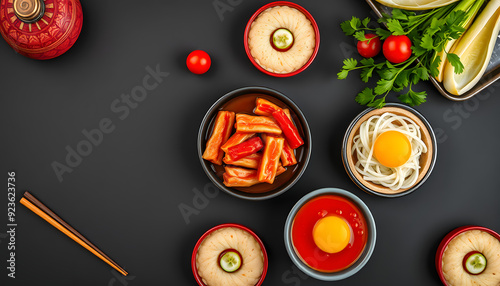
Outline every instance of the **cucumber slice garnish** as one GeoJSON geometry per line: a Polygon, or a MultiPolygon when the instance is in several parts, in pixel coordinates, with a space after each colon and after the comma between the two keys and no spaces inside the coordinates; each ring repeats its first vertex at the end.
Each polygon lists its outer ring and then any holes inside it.
{"type": "Polygon", "coordinates": [[[482,273],[485,269],[487,264],[487,261],[485,257],[482,253],[478,252],[472,252],[470,253],[464,257],[464,267],[466,271],[470,274],[475,275],[482,273]]]}
{"type": "Polygon", "coordinates": [[[230,249],[223,251],[219,256],[219,264],[221,268],[225,271],[229,273],[237,271],[241,266],[242,264],[242,259],[240,254],[237,250],[231,249],[230,249]]]}
{"type": "Polygon", "coordinates": [[[273,32],[273,33],[271,37],[271,43],[274,48],[279,51],[286,51],[286,50],[290,49],[294,42],[294,39],[293,35],[288,29],[284,28],[280,28],[273,32]]]}

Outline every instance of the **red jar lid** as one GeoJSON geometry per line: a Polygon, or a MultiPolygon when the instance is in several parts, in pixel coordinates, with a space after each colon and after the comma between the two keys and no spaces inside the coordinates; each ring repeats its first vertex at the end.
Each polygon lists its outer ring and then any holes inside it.
{"type": "Polygon", "coordinates": [[[0,4],[0,32],[9,45],[20,54],[35,59],[49,59],[54,58],[66,52],[76,41],[82,28],[83,16],[80,0],[2,0],[0,4]]]}

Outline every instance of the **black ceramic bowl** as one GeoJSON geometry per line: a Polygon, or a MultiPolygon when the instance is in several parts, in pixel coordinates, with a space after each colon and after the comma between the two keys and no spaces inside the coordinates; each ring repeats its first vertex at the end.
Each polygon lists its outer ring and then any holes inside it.
{"type": "Polygon", "coordinates": [[[199,130],[197,142],[198,155],[202,166],[205,172],[212,182],[220,189],[229,194],[239,198],[250,200],[263,200],[275,197],[287,191],[297,182],[304,172],[308,164],[311,154],[311,143],[312,139],[309,126],[304,115],[295,103],[282,93],[265,87],[244,87],[232,91],[226,94],[216,101],[210,108],[203,119],[199,130]],[[220,166],[201,158],[206,147],[206,143],[212,131],[215,117],[220,110],[228,110],[236,112],[250,113],[253,111],[248,107],[237,110],[242,103],[251,102],[258,97],[262,97],[267,99],[283,108],[289,108],[292,118],[305,144],[295,149],[295,155],[297,159],[297,164],[292,166],[287,166],[287,171],[282,174],[277,176],[273,184],[261,183],[251,187],[226,187],[223,182],[224,165],[220,166]]]}

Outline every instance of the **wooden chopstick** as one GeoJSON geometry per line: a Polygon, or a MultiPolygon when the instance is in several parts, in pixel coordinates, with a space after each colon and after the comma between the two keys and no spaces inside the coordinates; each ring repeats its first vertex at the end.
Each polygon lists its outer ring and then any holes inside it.
{"type": "Polygon", "coordinates": [[[35,213],[55,227],[66,235],[85,248],[125,276],[129,275],[126,271],[88,240],[75,229],[68,224],[37,199],[28,192],[25,192],[23,196],[20,201],[21,203],[35,213]]]}

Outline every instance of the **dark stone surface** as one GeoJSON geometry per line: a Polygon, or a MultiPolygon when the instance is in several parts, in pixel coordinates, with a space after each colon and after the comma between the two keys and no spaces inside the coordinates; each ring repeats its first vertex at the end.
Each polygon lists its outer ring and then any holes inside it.
{"type": "MultiPolygon", "coordinates": [[[[267,1],[157,1],[83,1],[84,22],[81,36],[69,52],[52,61],[35,61],[18,55],[4,42],[0,43],[0,108],[2,158],[0,163],[5,181],[7,171],[16,171],[17,200],[28,190],[131,273],[127,280],[117,278],[111,268],[18,203],[16,210],[16,279],[6,278],[7,238],[0,236],[1,285],[195,285],[190,266],[191,252],[197,240],[206,230],[220,223],[234,222],[244,224],[256,232],[265,243],[269,256],[269,270],[264,285],[327,285],[334,284],[308,278],[295,269],[284,248],[283,227],[288,211],[306,193],[322,187],[338,187],[356,194],[370,207],[377,225],[377,244],[371,259],[359,273],[335,285],[441,285],[434,266],[435,251],[444,235],[458,226],[474,224],[500,231],[500,218],[498,179],[500,103],[498,84],[468,102],[456,103],[443,98],[429,82],[420,83],[415,89],[428,91],[428,102],[417,108],[432,124],[439,139],[437,164],[431,177],[420,189],[405,197],[390,199],[371,196],[358,189],[350,180],[343,168],[340,155],[342,138],[349,123],[362,109],[353,99],[364,87],[355,72],[343,81],[335,79],[344,58],[352,56],[354,41],[343,34],[338,25],[353,16],[370,16],[370,7],[363,1],[297,1],[315,17],[321,31],[321,43],[318,57],[305,72],[290,78],[275,78],[259,72],[249,61],[243,47],[243,32],[248,18],[267,1]],[[226,92],[244,86],[265,86],[283,92],[297,104],[307,117],[313,137],[313,150],[308,169],[297,184],[285,194],[266,201],[245,201],[220,192],[205,201],[197,199],[196,192],[215,192],[197,157],[196,140],[199,125],[207,109],[226,92]],[[95,129],[105,122],[108,131],[86,156],[59,180],[52,166],[56,162],[66,165],[67,148],[84,148],[86,138],[82,131],[95,129]],[[126,111],[120,97],[137,91],[145,76],[157,68],[168,75],[133,108],[126,111]],[[197,48],[211,54],[213,66],[207,74],[199,76],[190,73],[185,66],[186,55],[197,48]],[[185,205],[199,209],[186,220],[178,208],[185,205]],[[235,6],[219,16],[213,2],[235,6]]],[[[0,197],[2,213],[0,235],[6,234],[7,194],[0,197]]],[[[398,101],[392,94],[387,101],[398,101]]],[[[149,77],[148,82],[152,86],[156,81],[149,77]]]]}

